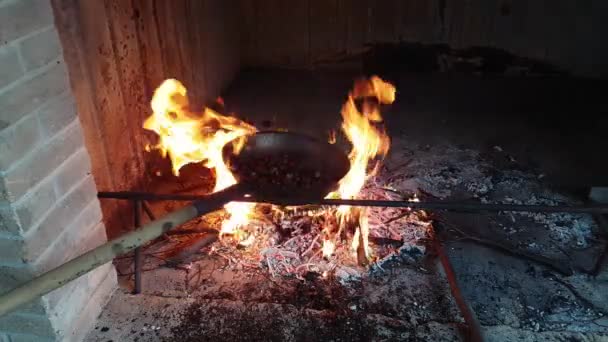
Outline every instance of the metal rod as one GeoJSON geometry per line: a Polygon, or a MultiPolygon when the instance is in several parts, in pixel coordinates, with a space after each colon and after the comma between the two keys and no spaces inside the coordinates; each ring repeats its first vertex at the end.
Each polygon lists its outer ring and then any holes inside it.
{"type": "MultiPolygon", "coordinates": [[[[286,205],[290,203],[305,203],[313,205],[319,205],[338,206],[342,205],[366,207],[398,207],[402,208],[407,207],[413,209],[439,210],[462,211],[479,211],[498,212],[502,211],[556,213],[560,212],[577,213],[608,214],[608,205],[531,205],[509,204],[488,204],[456,202],[419,202],[376,200],[342,199],[325,199],[301,201],[294,199],[287,199],[285,202],[281,201],[268,201],[271,203],[286,205]]],[[[98,192],[98,198],[106,198],[131,200],[136,199],[153,201],[158,200],[191,201],[203,199],[206,196],[196,195],[168,194],[160,194],[140,192],[98,192]]],[[[265,202],[246,197],[242,197],[234,201],[247,202],[265,202]]]]}
{"type": "Polygon", "coordinates": [[[114,199],[131,200],[136,199],[148,201],[162,201],[166,200],[183,201],[193,201],[203,199],[207,196],[203,195],[195,195],[173,194],[160,194],[144,192],[120,191],[118,192],[98,192],[98,198],[103,199],[114,199]]]}
{"type": "Polygon", "coordinates": [[[464,339],[465,341],[478,342],[482,342],[483,339],[479,322],[474,312],[466,300],[459,287],[456,275],[448,256],[440,241],[435,236],[431,239],[433,240],[433,245],[439,259],[439,262],[443,270],[449,285],[451,293],[467,325],[467,333],[464,339]]]}
{"type": "MultiPolygon", "coordinates": [[[[134,255],[134,294],[140,294],[142,291],[142,280],[143,258],[142,247],[140,246],[135,248],[134,255]]],[[[141,214],[142,200],[133,200],[134,214],[134,224],[137,230],[141,225],[141,214]]]]}
{"type": "Polygon", "coordinates": [[[489,211],[493,212],[506,211],[535,212],[549,212],[592,213],[608,213],[608,205],[578,205],[574,206],[570,205],[557,205],[553,206],[547,205],[527,205],[505,204],[487,204],[475,203],[453,202],[420,202],[398,201],[359,200],[334,199],[322,199],[317,204],[328,205],[370,206],[381,207],[405,207],[413,209],[444,210],[471,211],[489,211]]]}
{"type": "Polygon", "coordinates": [[[150,208],[145,201],[141,201],[142,206],[144,211],[150,220],[156,220],[156,218],[154,214],[151,210],[150,208]]]}

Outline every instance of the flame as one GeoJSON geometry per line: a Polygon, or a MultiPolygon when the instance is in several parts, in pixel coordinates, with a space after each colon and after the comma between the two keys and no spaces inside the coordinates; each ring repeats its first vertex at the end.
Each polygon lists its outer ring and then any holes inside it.
{"type": "MultiPolygon", "coordinates": [[[[178,80],[168,79],[157,88],[151,103],[153,113],[144,123],[144,128],[156,132],[159,136],[159,143],[155,146],[146,146],[146,150],[158,149],[164,157],[169,156],[174,174],[179,176],[179,170],[185,165],[191,163],[201,163],[206,167],[214,170],[216,178],[214,192],[224,189],[237,182],[223,158],[222,150],[225,145],[232,142],[236,154],[244,147],[246,136],[257,132],[256,128],[236,118],[222,115],[206,107],[201,113],[190,112],[186,89],[178,80]]],[[[390,139],[380,124],[382,120],[379,104],[389,104],[394,101],[396,88],[375,75],[369,79],[357,81],[341,110],[343,132],[353,146],[349,154],[350,168],[338,185],[338,189],[327,196],[334,198],[356,198],[368,179],[376,174],[381,160],[388,152],[390,145],[390,139]],[[356,101],[364,101],[361,110],[357,108],[356,101]]],[[[357,225],[351,244],[352,250],[356,252],[362,247],[366,257],[370,256],[368,241],[369,224],[366,210],[341,205],[335,212],[338,219],[339,228],[337,234],[325,229],[322,250],[323,256],[329,257],[335,252],[342,231],[348,222],[357,225]]],[[[222,222],[221,234],[233,233],[237,240],[244,236],[237,229],[247,224],[254,205],[249,203],[232,202],[224,206],[230,217],[222,222]]],[[[333,144],[336,140],[335,131],[329,133],[329,142],[333,144]]],[[[254,236],[250,235],[243,243],[247,245],[253,243],[254,236]]],[[[223,105],[223,99],[218,98],[217,102],[223,105]]]]}
{"type": "Polygon", "coordinates": [[[329,133],[328,142],[331,144],[335,144],[336,142],[336,131],[334,130],[330,130],[329,133]]]}
{"type": "MultiPolygon", "coordinates": [[[[208,108],[204,108],[201,113],[190,112],[186,88],[178,81],[174,79],[168,79],[157,88],[151,102],[153,114],[145,120],[143,127],[157,133],[159,137],[159,143],[151,148],[160,150],[163,157],[170,156],[173,172],[177,177],[181,168],[186,164],[201,162],[206,167],[214,170],[216,178],[214,193],[236,184],[236,180],[223,159],[223,148],[227,143],[234,141],[234,149],[237,154],[245,143],[245,136],[257,132],[254,127],[236,118],[222,115],[208,108]]],[[[229,215],[229,219],[223,221],[221,233],[231,233],[240,226],[246,224],[253,205],[248,203],[241,203],[232,202],[224,206],[229,215]]]]}
{"type": "Polygon", "coordinates": [[[341,128],[353,146],[349,156],[351,166],[349,171],[339,184],[338,194],[343,198],[352,198],[359,193],[367,179],[376,174],[378,163],[373,167],[372,171],[368,172],[368,163],[377,156],[385,156],[390,146],[390,140],[387,134],[371,124],[382,120],[378,106],[369,107],[361,113],[355,105],[355,100],[375,96],[381,104],[393,103],[395,96],[395,87],[388,83],[375,76],[370,79],[357,82],[342,109],[343,124],[341,128]]]}
{"type": "MultiPolygon", "coordinates": [[[[368,178],[375,175],[379,166],[379,161],[373,161],[378,157],[383,157],[387,154],[390,147],[390,138],[385,132],[374,124],[382,121],[379,106],[369,102],[367,98],[375,98],[379,104],[389,104],[394,101],[396,89],[392,84],[384,81],[375,75],[369,79],[361,80],[355,83],[354,89],[349,95],[346,102],[343,106],[341,112],[343,120],[342,130],[353,146],[349,154],[350,168],[347,174],[340,180],[338,190],[327,197],[356,198],[368,178]],[[361,111],[357,108],[355,100],[363,99],[363,107],[361,111]],[[370,162],[374,163],[370,171],[370,162]]],[[[359,233],[363,234],[364,249],[367,257],[369,256],[366,212],[359,211],[347,206],[342,206],[338,208],[341,226],[346,223],[350,217],[359,215],[359,228],[355,233],[352,244],[353,250],[357,250],[359,243],[359,233]]]]}

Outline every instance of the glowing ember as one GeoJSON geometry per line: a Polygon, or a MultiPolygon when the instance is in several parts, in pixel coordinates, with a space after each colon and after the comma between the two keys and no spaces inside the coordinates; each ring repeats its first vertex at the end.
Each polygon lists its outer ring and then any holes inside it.
{"type": "MultiPolygon", "coordinates": [[[[214,192],[235,184],[236,180],[223,159],[222,152],[224,145],[233,141],[235,153],[239,152],[245,141],[245,136],[257,132],[256,128],[236,118],[222,115],[208,108],[204,108],[201,113],[189,111],[186,88],[178,80],[168,79],[155,92],[151,105],[154,113],[144,122],[144,128],[156,132],[159,136],[159,143],[154,147],[147,146],[146,150],[156,149],[171,159],[174,174],[179,175],[180,168],[189,163],[201,163],[206,167],[214,170],[216,181],[214,192]]],[[[348,199],[357,198],[366,181],[377,172],[380,162],[387,153],[390,146],[390,139],[380,124],[382,120],[379,105],[392,103],[395,98],[395,87],[375,76],[356,82],[341,111],[343,120],[342,131],[353,146],[349,154],[350,170],[339,182],[338,188],[326,197],[348,199]],[[356,103],[360,101],[364,102],[359,110],[356,103]]],[[[326,209],[316,212],[308,211],[306,216],[322,215],[335,217],[336,226],[329,223],[325,225],[321,250],[323,256],[328,258],[336,253],[336,247],[345,245],[342,240],[345,236],[352,238],[350,246],[359,260],[371,257],[368,242],[369,225],[367,209],[342,206],[337,209],[326,209]]],[[[253,204],[232,202],[224,206],[230,217],[222,222],[221,234],[231,234],[237,239],[248,237],[239,244],[244,247],[254,245],[256,241],[253,234],[239,234],[238,229],[246,226],[252,216],[253,204]]],[[[328,139],[331,144],[336,143],[336,133],[332,130],[328,139]]]]}

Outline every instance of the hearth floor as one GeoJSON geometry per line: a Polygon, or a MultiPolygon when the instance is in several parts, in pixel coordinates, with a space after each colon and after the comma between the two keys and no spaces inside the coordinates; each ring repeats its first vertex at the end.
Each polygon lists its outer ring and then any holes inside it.
{"type": "MultiPolygon", "coordinates": [[[[271,275],[263,262],[251,265],[235,263],[220,255],[203,253],[184,267],[158,267],[159,261],[149,256],[143,276],[143,294],[133,296],[129,257],[117,260],[121,284],[86,341],[239,341],[260,340],[295,341],[411,340],[458,341],[463,320],[450,294],[449,286],[434,257],[427,251],[414,258],[403,249],[398,256],[356,279],[345,280],[312,275],[303,279],[271,275]]],[[[463,293],[477,316],[487,341],[580,341],[608,341],[608,266],[597,262],[605,249],[606,242],[593,218],[588,215],[503,213],[495,214],[432,213],[433,226],[451,261],[463,293]]],[[[567,151],[562,154],[543,153],[559,147],[558,138],[543,140],[544,148],[533,145],[539,134],[502,125],[494,135],[504,140],[489,138],[482,131],[473,137],[475,129],[456,122],[463,113],[428,101],[435,89],[429,85],[441,84],[440,94],[451,88],[459,92],[459,83],[428,81],[415,84],[402,78],[397,86],[404,99],[386,114],[392,133],[392,148],[376,183],[404,193],[416,192],[424,199],[507,203],[546,204],[581,203],[582,197],[553,185],[571,181],[570,185],[593,181],[596,169],[586,169],[587,180],[571,178],[585,162],[582,156],[577,160],[567,151]],[[527,144],[534,147],[522,152],[516,146],[527,144]],[[408,92],[409,88],[422,99],[416,102],[408,92]],[[417,85],[427,90],[415,90],[417,85]]],[[[225,98],[228,104],[235,103],[235,112],[251,113],[251,120],[271,119],[280,127],[291,118],[307,117],[304,113],[320,113],[318,123],[291,123],[303,131],[319,133],[321,126],[336,127],[326,114],[331,111],[337,114],[342,96],[333,94],[351,81],[343,75],[315,76],[289,90],[280,80],[303,77],[301,73],[286,72],[284,76],[270,73],[258,75],[254,79],[267,78],[254,88],[244,75],[225,98]],[[261,94],[248,95],[243,89],[260,89],[261,94]],[[295,101],[304,95],[304,102],[295,101]],[[333,102],[317,98],[331,98],[333,102]]],[[[177,204],[152,207],[157,216],[174,208],[177,204]]],[[[466,81],[469,88],[487,91],[481,81],[466,81]]],[[[449,102],[450,96],[438,98],[436,103],[449,102]]],[[[494,115],[500,110],[501,102],[496,100],[494,115]]],[[[471,104],[471,112],[479,112],[478,104],[471,104]]]]}
{"type": "MultiPolygon", "coordinates": [[[[400,256],[364,274],[363,278],[347,281],[315,275],[301,279],[271,275],[263,260],[256,264],[235,262],[221,255],[210,253],[208,247],[194,259],[177,267],[158,267],[166,261],[148,256],[143,277],[144,294],[132,295],[131,258],[124,258],[116,261],[121,278],[121,286],[102,315],[88,341],[223,340],[320,340],[348,341],[357,340],[460,340],[459,328],[463,321],[455,305],[445,278],[431,255],[412,257],[402,250],[400,256]]],[[[605,315],[608,310],[608,271],[604,266],[596,277],[590,276],[605,244],[597,235],[597,228],[591,218],[581,215],[478,214],[443,213],[432,216],[439,238],[443,240],[465,296],[476,313],[488,341],[532,340],[561,341],[565,338],[580,340],[602,340],[608,337],[608,320],[605,315]]],[[[402,158],[396,156],[387,160],[387,168],[379,178],[390,182],[394,189],[404,191],[414,184],[426,197],[453,198],[452,192],[469,195],[479,201],[497,201],[501,198],[518,203],[520,196],[560,202],[576,201],[544,187],[526,171],[517,171],[517,177],[510,177],[513,170],[491,168],[492,158],[451,146],[417,148],[413,145],[402,146],[402,140],[395,137],[394,148],[416,158],[416,163],[410,163],[407,177],[390,177],[391,165],[402,165],[402,158]],[[517,193],[504,194],[513,187],[517,183],[517,193]],[[488,172],[495,173],[490,181],[484,175],[488,172]]]]}
{"type": "Polygon", "coordinates": [[[461,320],[443,280],[429,269],[420,270],[415,267],[398,267],[382,275],[361,283],[344,286],[320,279],[301,281],[293,279],[272,279],[265,271],[233,270],[222,270],[223,259],[193,263],[193,269],[206,267],[200,285],[195,279],[186,282],[186,272],[169,269],[162,269],[145,273],[145,294],[133,296],[123,289],[118,291],[102,315],[94,332],[89,337],[89,341],[153,341],[157,340],[180,341],[220,340],[227,341],[274,340],[278,341],[375,340],[381,339],[396,340],[418,337],[441,336],[441,340],[457,340],[457,328],[461,320]]]}

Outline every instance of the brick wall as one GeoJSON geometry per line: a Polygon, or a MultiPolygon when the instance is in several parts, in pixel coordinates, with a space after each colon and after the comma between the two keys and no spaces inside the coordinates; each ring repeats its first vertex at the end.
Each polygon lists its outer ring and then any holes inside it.
{"type": "MultiPolygon", "coordinates": [[[[200,108],[208,101],[214,101],[230,83],[240,68],[238,19],[234,12],[235,1],[215,0],[162,1],[94,0],[52,0],[56,24],[61,39],[86,143],[92,163],[92,170],[98,189],[106,191],[156,191],[159,180],[156,173],[171,174],[170,163],[157,153],[147,153],[144,147],[148,144],[156,144],[158,136],[142,128],[143,121],[151,114],[150,101],[154,90],[167,78],[177,78],[186,86],[192,108],[200,108]]],[[[108,233],[111,237],[119,236],[132,229],[132,222],[123,218],[132,214],[131,204],[125,201],[102,201],[102,210],[108,233]]]]}
{"type": "MultiPolygon", "coordinates": [[[[74,99],[69,87],[67,73],[57,32],[54,26],[50,0],[0,0],[0,294],[34,276],[59,265],[106,241],[106,235],[96,194],[96,187],[91,174],[89,156],[84,146],[81,125],[77,117],[74,99]]],[[[80,340],[92,325],[116,284],[115,270],[110,263],[33,302],[16,312],[0,318],[0,341],[33,341],[80,340]]]]}
{"type": "Polygon", "coordinates": [[[316,63],[339,58],[346,52],[357,54],[369,43],[396,43],[403,42],[433,44],[446,44],[457,50],[477,46],[498,48],[520,56],[548,62],[576,75],[594,77],[608,77],[608,45],[603,43],[605,34],[608,30],[608,2],[604,0],[561,0],[543,1],[521,0],[407,0],[361,1],[273,1],[239,0],[240,12],[242,64],[249,67],[272,66],[306,68],[316,63]]]}

